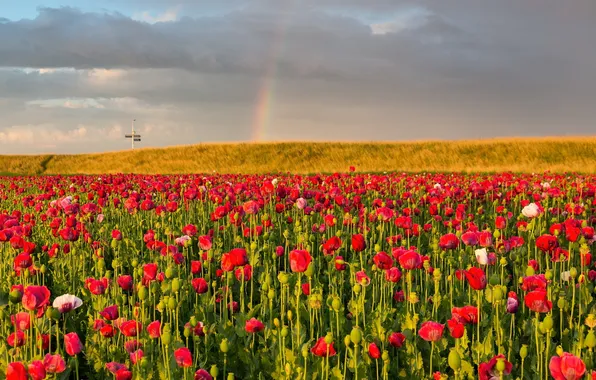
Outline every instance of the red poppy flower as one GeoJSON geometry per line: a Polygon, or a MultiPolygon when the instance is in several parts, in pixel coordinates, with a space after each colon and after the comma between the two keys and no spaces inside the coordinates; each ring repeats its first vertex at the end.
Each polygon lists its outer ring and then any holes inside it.
{"type": "Polygon", "coordinates": [[[18,329],[22,331],[26,331],[30,328],[31,322],[30,314],[26,312],[19,312],[11,317],[11,321],[14,326],[18,329]]]}
{"type": "Polygon", "coordinates": [[[191,284],[197,294],[203,294],[207,292],[208,290],[208,284],[204,278],[196,278],[192,279],[191,284]]]}
{"type": "Polygon", "coordinates": [[[569,353],[565,352],[560,356],[553,356],[550,361],[549,368],[551,375],[555,380],[580,380],[586,371],[586,367],[583,361],[579,358],[569,353]]]}
{"type": "Polygon", "coordinates": [[[194,380],[213,380],[213,377],[204,369],[200,369],[196,371],[194,375],[194,380]]]}
{"type": "Polygon", "coordinates": [[[548,313],[552,308],[552,302],[548,298],[548,293],[544,290],[535,290],[527,293],[524,299],[525,305],[531,310],[538,313],[548,313]]]}
{"type": "Polygon", "coordinates": [[[379,359],[381,357],[381,353],[379,348],[378,347],[375,343],[370,343],[368,349],[368,353],[371,358],[377,360],[375,359],[379,359]]]}
{"type": "Polygon", "coordinates": [[[204,236],[200,236],[199,239],[199,248],[204,251],[207,251],[211,249],[212,245],[212,240],[210,236],[206,235],[204,236]]]}
{"type": "Polygon", "coordinates": [[[61,355],[57,354],[55,355],[47,354],[44,358],[43,363],[47,373],[60,373],[64,372],[66,368],[66,364],[64,360],[61,355]]]}
{"type": "Polygon", "coordinates": [[[389,336],[388,340],[391,346],[398,348],[401,348],[406,339],[405,335],[400,332],[394,332],[389,335],[389,336]]]}
{"type": "Polygon", "coordinates": [[[537,248],[541,250],[543,252],[551,252],[555,250],[559,245],[558,242],[557,237],[550,235],[542,235],[536,239],[536,244],[537,248]]]}
{"type": "Polygon", "coordinates": [[[43,363],[39,360],[35,360],[28,365],[28,373],[31,379],[34,380],[42,380],[46,378],[46,371],[43,363]]]}
{"type": "Polygon", "coordinates": [[[118,306],[116,305],[112,305],[107,307],[102,311],[101,310],[100,315],[105,319],[109,321],[112,321],[118,318],[119,318],[118,306]]]}
{"type": "Polygon", "coordinates": [[[344,263],[343,257],[338,255],[338,256],[335,257],[334,262],[334,263],[336,270],[340,271],[344,271],[347,267],[347,264],[344,263]]]}
{"type": "Polygon", "coordinates": [[[250,280],[252,276],[252,267],[248,264],[236,269],[235,274],[236,280],[240,281],[244,280],[245,282],[250,281],[250,280]]]}
{"type": "Polygon", "coordinates": [[[192,365],[192,355],[189,349],[185,347],[183,347],[174,351],[174,356],[177,364],[181,367],[191,367],[192,365]]]}
{"type": "Polygon", "coordinates": [[[127,369],[128,368],[124,368],[119,370],[115,373],[115,380],[131,380],[132,378],[132,372],[127,369]]]}
{"type": "Polygon", "coordinates": [[[81,352],[83,348],[82,342],[80,340],[76,332],[70,332],[72,333],[65,334],[64,337],[64,341],[65,349],[68,355],[73,356],[74,356],[81,352]]]}
{"type": "Polygon", "coordinates": [[[338,250],[341,246],[342,242],[340,238],[336,236],[334,236],[329,239],[323,244],[323,253],[327,255],[333,255],[337,249],[338,250]]]}
{"type": "Polygon", "coordinates": [[[182,228],[182,233],[191,237],[195,236],[197,233],[197,227],[192,224],[189,224],[182,228]]]}
{"type": "Polygon", "coordinates": [[[191,262],[191,273],[194,274],[198,274],[201,272],[202,268],[202,263],[199,261],[194,260],[192,261],[191,262]]]}
{"type": "Polygon", "coordinates": [[[390,269],[393,264],[393,259],[386,253],[382,251],[378,253],[373,257],[373,261],[378,268],[384,270],[390,269]]]}
{"type": "Polygon", "coordinates": [[[316,356],[323,357],[327,357],[327,351],[329,351],[329,356],[335,356],[336,352],[333,346],[333,342],[329,345],[325,342],[325,338],[324,337],[320,338],[319,338],[315,345],[311,348],[311,353],[312,353],[316,356]]]}
{"type": "Polygon", "coordinates": [[[471,267],[470,269],[465,271],[465,275],[468,282],[473,289],[478,290],[482,290],[486,287],[487,283],[485,272],[481,268],[475,267],[471,267]]]}
{"type": "Polygon", "coordinates": [[[247,321],[246,322],[245,328],[246,332],[251,333],[257,333],[264,330],[265,326],[262,322],[253,317],[247,321]]]}
{"type": "Polygon", "coordinates": [[[308,251],[304,250],[294,250],[290,252],[290,265],[292,272],[300,273],[305,272],[311,262],[312,258],[308,251]]]}
{"type": "Polygon", "coordinates": [[[142,330],[142,325],[140,322],[133,320],[129,320],[125,322],[120,326],[120,330],[122,334],[128,337],[133,337],[138,335],[136,334],[142,330]]]}
{"type": "Polygon", "coordinates": [[[545,290],[547,286],[547,282],[546,278],[544,274],[539,275],[527,276],[523,278],[523,282],[521,286],[522,290],[527,291],[532,291],[542,289],[540,290],[545,290]]]}
{"type": "Polygon", "coordinates": [[[456,319],[459,322],[465,324],[476,324],[478,320],[478,311],[477,307],[473,306],[465,306],[460,308],[455,306],[452,310],[452,318],[456,319]]]}
{"type": "Polygon", "coordinates": [[[503,371],[503,375],[508,375],[512,372],[513,364],[506,360],[505,356],[502,353],[493,357],[490,361],[481,363],[478,368],[479,380],[486,380],[499,379],[500,375],[496,368],[496,365],[499,360],[503,360],[505,364],[505,368],[503,371]]]}
{"type": "Polygon", "coordinates": [[[8,335],[7,340],[8,345],[12,347],[20,347],[24,345],[26,340],[26,335],[22,331],[18,330],[17,331],[13,333],[8,335]]]}
{"type": "Polygon", "coordinates": [[[457,318],[453,318],[449,320],[448,319],[447,324],[450,333],[453,338],[460,338],[464,335],[465,329],[465,325],[462,323],[457,318]]]}
{"type": "Polygon", "coordinates": [[[419,336],[427,341],[435,342],[441,339],[443,334],[444,325],[436,322],[430,321],[425,321],[421,326],[419,330],[419,336]]]}
{"type": "Polygon", "coordinates": [[[394,283],[398,282],[401,278],[402,274],[400,270],[396,267],[388,268],[385,272],[385,279],[390,282],[394,283]]]}
{"type": "Polygon", "coordinates": [[[27,380],[27,371],[24,365],[20,362],[14,362],[9,364],[8,365],[6,371],[6,379],[9,380],[27,380]]]}
{"type": "Polygon", "coordinates": [[[111,325],[103,325],[99,330],[100,334],[104,337],[106,338],[110,338],[114,336],[115,334],[115,330],[113,326],[111,325]]]}
{"type": "Polygon", "coordinates": [[[444,235],[439,238],[439,247],[443,250],[451,250],[457,248],[459,245],[459,239],[456,234],[450,233],[445,235],[444,235]]]}
{"type": "Polygon", "coordinates": [[[417,269],[421,265],[422,261],[421,255],[413,250],[410,250],[400,255],[398,260],[401,266],[405,270],[412,270],[417,269]]]}
{"type": "Polygon", "coordinates": [[[157,264],[153,263],[148,263],[150,264],[145,264],[143,267],[143,284],[146,285],[150,282],[156,279],[158,269],[157,264]]]}
{"type": "Polygon", "coordinates": [[[363,235],[361,234],[355,234],[354,236],[353,234],[351,241],[351,245],[352,249],[356,252],[360,252],[365,250],[363,249],[366,249],[366,242],[363,235]]]}
{"type": "Polygon", "coordinates": [[[50,292],[48,288],[44,286],[35,286],[31,285],[26,287],[22,298],[22,303],[24,308],[30,311],[34,311],[42,308],[50,304],[50,292]]]}
{"type": "Polygon", "coordinates": [[[122,275],[118,277],[117,282],[121,289],[125,291],[128,291],[132,290],[133,286],[133,279],[131,275],[122,275]]]}
{"type": "Polygon", "coordinates": [[[160,323],[159,319],[148,324],[147,329],[148,335],[149,333],[150,338],[155,339],[160,337],[161,335],[161,321],[160,323]]]}
{"type": "Polygon", "coordinates": [[[234,248],[229,252],[232,262],[235,267],[242,266],[246,265],[248,262],[247,254],[245,249],[243,248],[234,248]]]}

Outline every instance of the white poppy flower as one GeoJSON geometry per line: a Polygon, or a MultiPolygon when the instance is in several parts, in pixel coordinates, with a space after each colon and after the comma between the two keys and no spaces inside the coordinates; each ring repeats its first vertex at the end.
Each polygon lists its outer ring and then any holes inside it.
{"type": "Polygon", "coordinates": [[[522,213],[525,217],[532,218],[536,217],[540,214],[540,210],[538,206],[534,203],[530,203],[530,204],[526,206],[522,209],[522,213]]]}
{"type": "Polygon", "coordinates": [[[488,254],[486,248],[483,248],[475,250],[475,254],[477,261],[480,265],[487,265],[488,261],[488,254]]]}
{"type": "Polygon", "coordinates": [[[78,297],[68,294],[60,296],[55,299],[52,306],[60,311],[60,313],[66,313],[75,309],[81,306],[83,302],[78,297]]]}

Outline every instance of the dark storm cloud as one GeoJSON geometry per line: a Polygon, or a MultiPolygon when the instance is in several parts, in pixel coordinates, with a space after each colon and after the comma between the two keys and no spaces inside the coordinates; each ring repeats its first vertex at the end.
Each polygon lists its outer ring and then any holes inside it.
{"type": "MultiPolygon", "coordinates": [[[[143,121],[147,128],[147,145],[250,139],[263,89],[271,89],[270,126],[265,135],[269,139],[304,139],[383,140],[439,138],[470,138],[512,135],[594,134],[593,100],[596,95],[596,51],[590,47],[596,38],[596,3],[588,0],[529,2],[506,0],[488,3],[468,0],[416,1],[302,0],[210,1],[118,0],[142,12],[147,9],[159,20],[159,12],[176,12],[176,20],[149,24],[115,12],[85,13],[73,8],[41,9],[37,18],[17,21],[0,20],[0,80],[0,143],[10,139],[0,150],[15,149],[20,130],[43,129],[47,136],[59,136],[64,145],[57,144],[56,151],[111,150],[132,117],[143,121]],[[93,141],[94,133],[113,137],[93,141]],[[25,72],[22,68],[43,68],[42,72],[25,72]],[[53,71],[47,68],[74,68],[53,71]]],[[[43,148],[26,145],[19,147],[36,152],[43,148]]],[[[107,0],[107,9],[118,5],[107,0]]]]}

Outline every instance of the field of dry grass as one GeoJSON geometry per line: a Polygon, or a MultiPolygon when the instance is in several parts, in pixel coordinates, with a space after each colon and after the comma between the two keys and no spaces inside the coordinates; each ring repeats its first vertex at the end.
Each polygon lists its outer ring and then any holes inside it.
{"type": "Polygon", "coordinates": [[[410,172],[423,171],[490,172],[502,171],[525,172],[543,172],[548,170],[558,172],[596,173],[596,137],[576,137],[572,138],[528,138],[457,141],[385,142],[302,142],[207,144],[164,148],[150,148],[97,154],[18,156],[0,156],[0,174],[49,174],[150,173],[162,174],[177,173],[264,173],[281,172],[306,173],[347,171],[350,166],[355,166],[358,171],[406,171],[410,172]]]}

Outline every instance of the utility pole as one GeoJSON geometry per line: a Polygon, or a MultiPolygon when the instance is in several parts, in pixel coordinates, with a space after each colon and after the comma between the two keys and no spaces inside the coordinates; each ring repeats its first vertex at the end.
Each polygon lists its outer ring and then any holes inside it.
{"type": "Polygon", "coordinates": [[[125,138],[130,138],[131,140],[131,149],[134,150],[135,146],[135,141],[138,142],[142,141],[141,140],[141,135],[135,134],[134,125],[136,119],[133,119],[132,121],[131,128],[131,132],[133,133],[125,135],[125,138]]]}

